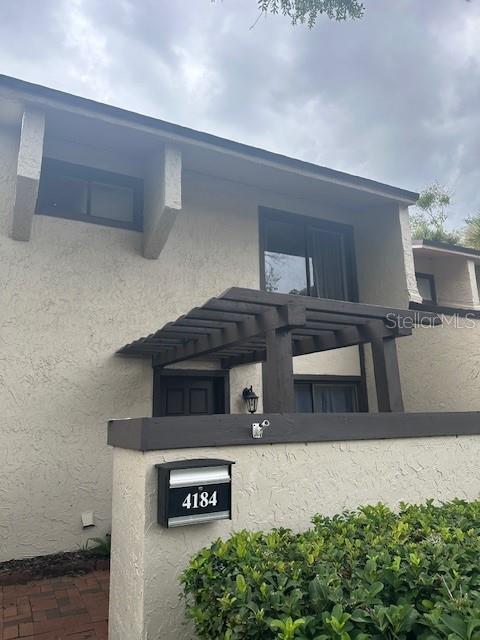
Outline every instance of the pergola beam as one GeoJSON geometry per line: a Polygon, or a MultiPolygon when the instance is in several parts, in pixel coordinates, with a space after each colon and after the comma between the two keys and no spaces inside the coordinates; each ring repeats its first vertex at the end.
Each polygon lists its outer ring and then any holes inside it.
{"type": "Polygon", "coordinates": [[[189,341],[182,345],[167,350],[156,358],[156,364],[162,366],[212,353],[219,350],[238,345],[245,342],[251,338],[275,329],[301,325],[305,323],[305,311],[300,305],[288,304],[282,307],[268,309],[256,316],[248,316],[241,322],[237,323],[218,331],[201,336],[197,339],[189,341]]]}
{"type": "MultiPolygon", "coordinates": [[[[414,321],[412,310],[397,309],[354,302],[285,294],[246,289],[234,287],[227,290],[220,296],[219,300],[254,305],[270,305],[300,302],[305,305],[307,315],[312,311],[326,312],[328,314],[340,314],[344,316],[344,323],[349,315],[359,319],[363,318],[367,320],[377,319],[393,321],[398,318],[409,318],[414,321]]],[[[417,313],[418,319],[429,317],[434,325],[441,325],[441,319],[433,313],[417,313]]]]}
{"type": "MultiPolygon", "coordinates": [[[[406,329],[399,331],[394,331],[386,328],[382,323],[375,325],[366,325],[363,329],[351,328],[345,330],[334,332],[325,332],[325,335],[311,335],[307,337],[296,337],[300,335],[294,332],[292,336],[293,343],[292,352],[293,357],[331,350],[351,346],[368,343],[374,339],[391,338],[408,335],[412,333],[412,329],[406,329]]],[[[239,365],[256,363],[265,361],[267,356],[266,349],[259,349],[245,356],[233,356],[229,358],[223,357],[221,364],[222,368],[229,369],[239,365]]]]}
{"type": "Polygon", "coordinates": [[[267,413],[291,413],[295,411],[295,404],[293,374],[293,362],[291,330],[283,328],[268,330],[266,336],[266,358],[264,366],[263,387],[263,410],[267,413]]]}
{"type": "Polygon", "coordinates": [[[404,411],[398,362],[395,338],[391,337],[385,338],[375,338],[371,343],[378,407],[379,412],[400,412],[404,411]]]}
{"type": "Polygon", "coordinates": [[[223,368],[264,361],[264,410],[270,412],[294,412],[293,357],[371,342],[379,411],[403,411],[395,338],[412,334],[412,327],[428,318],[431,325],[442,324],[437,314],[418,311],[395,309],[335,300],[271,293],[233,287],[217,298],[213,298],[150,335],[127,345],[120,350],[120,354],[141,357],[152,356],[154,366],[164,366],[196,358],[219,359],[223,368]]]}

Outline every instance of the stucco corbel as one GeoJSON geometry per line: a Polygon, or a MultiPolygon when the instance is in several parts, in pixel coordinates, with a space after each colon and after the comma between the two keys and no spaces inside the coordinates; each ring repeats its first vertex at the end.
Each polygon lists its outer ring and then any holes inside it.
{"type": "Polygon", "coordinates": [[[401,234],[403,249],[404,263],[406,279],[406,284],[408,292],[409,301],[418,303],[422,303],[422,298],[419,293],[416,279],[413,253],[411,231],[408,208],[407,206],[399,206],[399,219],[401,230],[401,234]]]}
{"type": "Polygon", "coordinates": [[[158,258],[168,239],[171,230],[182,207],[182,157],[181,152],[178,148],[171,145],[165,145],[161,152],[152,157],[147,173],[145,184],[144,227],[143,252],[144,257],[151,259],[158,258]]]}
{"type": "Polygon", "coordinates": [[[42,160],[45,128],[45,114],[41,111],[27,107],[24,111],[22,119],[17,165],[16,185],[11,236],[14,240],[25,241],[30,240],[33,217],[35,211],[39,185],[42,160]]]}

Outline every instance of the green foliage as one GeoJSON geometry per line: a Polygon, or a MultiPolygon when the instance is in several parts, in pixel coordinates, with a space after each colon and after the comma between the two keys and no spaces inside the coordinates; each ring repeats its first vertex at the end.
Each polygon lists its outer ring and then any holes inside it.
{"type": "Polygon", "coordinates": [[[262,14],[272,13],[273,14],[281,13],[290,18],[293,25],[306,23],[310,29],[313,27],[318,17],[324,15],[330,19],[340,21],[351,19],[358,19],[362,17],[364,12],[364,7],[363,3],[356,0],[258,0],[258,5],[262,14]]]}
{"type": "Polygon", "coordinates": [[[298,534],[281,528],[268,533],[243,531],[232,535],[227,541],[218,540],[195,555],[182,576],[188,616],[193,621],[199,638],[213,640],[382,640],[480,640],[480,501],[470,502],[456,500],[437,507],[430,501],[421,506],[401,504],[398,515],[383,505],[367,506],[331,517],[314,516],[312,529],[298,534]]]}
{"type": "Polygon", "coordinates": [[[412,230],[412,236],[417,239],[433,240],[450,244],[458,244],[462,235],[458,230],[448,231],[445,226],[448,216],[448,208],[451,204],[451,197],[445,188],[436,183],[428,187],[422,191],[416,204],[416,211],[411,214],[410,218],[410,222],[412,230]]]}
{"type": "Polygon", "coordinates": [[[83,548],[84,551],[88,551],[92,553],[96,556],[103,558],[110,558],[111,552],[111,535],[107,533],[105,538],[96,537],[88,538],[83,548]]]}
{"type": "Polygon", "coordinates": [[[465,221],[467,224],[465,232],[465,242],[466,246],[477,249],[480,249],[480,212],[475,215],[468,218],[465,221]]]}

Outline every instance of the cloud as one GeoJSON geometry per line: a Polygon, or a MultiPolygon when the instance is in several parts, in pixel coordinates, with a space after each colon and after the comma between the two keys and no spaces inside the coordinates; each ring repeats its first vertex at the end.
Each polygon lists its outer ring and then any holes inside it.
{"type": "Polygon", "coordinates": [[[0,7],[1,72],[16,76],[318,163],[416,190],[438,179],[454,192],[454,215],[456,222],[480,207],[480,43],[480,3],[460,0],[367,0],[364,20],[340,24],[321,19],[315,28],[293,27],[282,15],[263,18],[250,30],[257,16],[256,0],[142,0],[41,0],[4,0],[0,7]]]}

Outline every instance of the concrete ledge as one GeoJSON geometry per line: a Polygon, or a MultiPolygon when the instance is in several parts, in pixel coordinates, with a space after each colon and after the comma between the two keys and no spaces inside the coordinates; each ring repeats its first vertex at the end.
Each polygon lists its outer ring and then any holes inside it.
{"type": "Polygon", "coordinates": [[[437,412],[433,413],[381,413],[377,414],[363,413],[333,414],[257,414],[253,416],[242,414],[234,414],[188,417],[137,418],[122,420],[111,420],[108,425],[108,444],[117,447],[140,451],[166,450],[184,448],[250,445],[262,445],[280,443],[318,442],[468,435],[480,434],[480,412],[437,412]],[[253,439],[251,433],[252,422],[259,422],[267,418],[271,424],[265,431],[263,439],[253,439]]]}

